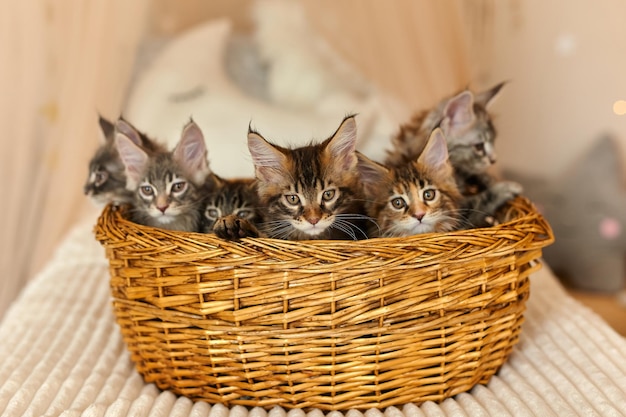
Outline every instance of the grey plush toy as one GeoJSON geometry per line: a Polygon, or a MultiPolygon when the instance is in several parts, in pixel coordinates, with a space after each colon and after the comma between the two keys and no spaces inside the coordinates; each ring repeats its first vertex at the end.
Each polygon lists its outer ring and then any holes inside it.
{"type": "Polygon", "coordinates": [[[555,233],[555,243],[544,249],[544,258],[548,264],[565,283],[574,288],[596,291],[613,292],[624,288],[626,283],[626,190],[623,183],[624,176],[619,158],[619,150],[611,138],[605,137],[598,141],[581,160],[557,178],[552,180],[543,180],[512,173],[504,174],[509,179],[517,181],[523,185],[526,194],[536,205],[539,210],[549,222],[555,233]]]}

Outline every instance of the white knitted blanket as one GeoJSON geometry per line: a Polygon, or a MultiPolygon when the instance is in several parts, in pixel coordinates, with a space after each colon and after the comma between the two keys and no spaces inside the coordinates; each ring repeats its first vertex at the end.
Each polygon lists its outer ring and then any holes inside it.
{"type": "Polygon", "coordinates": [[[568,296],[546,266],[531,278],[531,292],[520,342],[509,359],[486,386],[479,385],[440,404],[428,402],[418,406],[412,404],[380,410],[335,412],[288,410],[277,407],[269,411],[193,402],[145,383],[133,367],[113,317],[108,286],[108,267],[101,247],[94,240],[90,225],[76,227],[59,248],[55,257],[25,289],[9,310],[0,326],[0,411],[2,416],[128,416],[293,417],[342,417],[493,416],[626,416],[626,342],[595,314],[568,296]]]}

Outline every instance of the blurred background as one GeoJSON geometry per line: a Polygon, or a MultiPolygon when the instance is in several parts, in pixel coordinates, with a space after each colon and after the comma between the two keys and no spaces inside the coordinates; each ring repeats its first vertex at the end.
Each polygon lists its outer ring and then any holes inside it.
{"type": "MultiPolygon", "coordinates": [[[[626,3],[618,0],[553,0],[397,0],[384,2],[373,0],[295,0],[287,3],[277,0],[133,0],[25,0],[18,2],[0,1],[0,137],[1,203],[0,208],[0,317],[25,284],[46,264],[67,232],[80,221],[95,221],[98,211],[82,194],[89,159],[98,145],[97,113],[113,119],[122,113],[146,132],[171,141],[172,129],[182,127],[192,107],[196,118],[215,107],[251,108],[241,118],[258,120],[265,129],[291,134],[275,127],[301,124],[303,137],[331,133],[340,118],[348,112],[358,112],[367,148],[373,152],[386,148],[389,134],[413,112],[428,107],[468,86],[477,92],[504,80],[509,81],[491,109],[498,132],[498,169],[515,171],[551,183],[569,173],[601,137],[610,136],[616,144],[614,156],[623,162],[626,158],[626,3]],[[199,27],[209,28],[206,41],[184,37],[199,27]],[[202,96],[217,97],[217,103],[202,104],[202,96]],[[172,76],[174,66],[184,77],[172,76]]],[[[236,138],[219,136],[229,131],[216,129],[208,153],[228,162],[229,154],[219,152],[244,140],[247,121],[236,138]]],[[[624,266],[624,243],[613,250],[624,266]]],[[[617,171],[620,185],[626,174],[617,171]]],[[[624,195],[624,187],[614,193],[624,195]]]]}

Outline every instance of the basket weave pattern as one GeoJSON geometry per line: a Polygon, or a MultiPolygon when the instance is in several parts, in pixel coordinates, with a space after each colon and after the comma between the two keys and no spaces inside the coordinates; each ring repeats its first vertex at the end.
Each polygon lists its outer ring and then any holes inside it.
{"type": "Polygon", "coordinates": [[[115,315],[134,363],[146,381],[190,398],[231,405],[339,410],[377,408],[429,400],[441,400],[488,381],[506,359],[519,337],[529,286],[528,276],[540,267],[541,249],[554,240],[549,226],[526,199],[518,198],[507,207],[504,223],[490,228],[398,238],[381,238],[359,241],[286,241],[270,239],[244,239],[242,243],[224,241],[212,235],[165,231],[135,224],[125,219],[123,210],[106,207],[96,226],[96,238],[105,246],[110,265],[110,281],[115,315]]]}

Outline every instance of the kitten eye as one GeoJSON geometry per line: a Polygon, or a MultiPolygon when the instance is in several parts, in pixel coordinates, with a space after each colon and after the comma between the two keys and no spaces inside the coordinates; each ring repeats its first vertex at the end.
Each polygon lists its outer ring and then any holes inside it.
{"type": "Polygon", "coordinates": [[[431,189],[427,190],[426,189],[423,193],[423,197],[424,201],[433,201],[436,195],[436,191],[431,189]]]}
{"type": "Polygon", "coordinates": [[[212,219],[216,219],[219,217],[219,213],[218,209],[214,208],[208,208],[206,212],[207,217],[212,219]]]}
{"type": "Polygon", "coordinates": [[[108,172],[104,171],[97,171],[95,174],[94,182],[96,186],[99,186],[103,184],[108,178],[108,172]]]}
{"type": "Polygon", "coordinates": [[[175,193],[179,193],[185,190],[187,186],[187,184],[185,181],[181,181],[173,184],[171,190],[175,193]]]}
{"type": "Polygon", "coordinates": [[[336,193],[334,189],[330,190],[328,190],[324,191],[322,198],[325,201],[329,201],[333,199],[336,193]]]}
{"type": "Polygon", "coordinates": [[[237,213],[237,217],[242,218],[248,218],[251,216],[252,212],[251,210],[239,210],[237,213]]]}
{"type": "Polygon", "coordinates": [[[391,202],[392,207],[393,207],[396,209],[404,209],[402,208],[406,207],[406,203],[404,199],[400,197],[396,198],[394,198],[391,202]]]}
{"type": "Polygon", "coordinates": [[[154,190],[152,186],[148,185],[145,185],[140,187],[140,191],[144,196],[149,197],[154,195],[154,190]]]}
{"type": "Polygon", "coordinates": [[[474,148],[477,153],[481,154],[481,155],[485,153],[485,147],[484,143],[479,143],[474,145],[474,148]]]}
{"type": "Polygon", "coordinates": [[[300,199],[297,195],[293,194],[289,194],[284,196],[287,202],[291,205],[297,205],[300,203],[300,199]]]}

